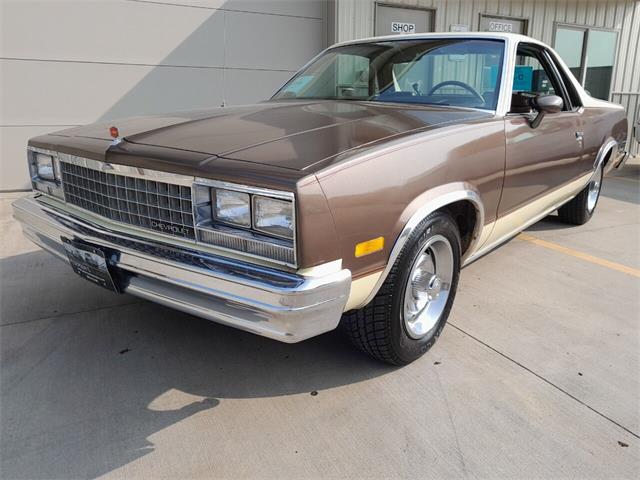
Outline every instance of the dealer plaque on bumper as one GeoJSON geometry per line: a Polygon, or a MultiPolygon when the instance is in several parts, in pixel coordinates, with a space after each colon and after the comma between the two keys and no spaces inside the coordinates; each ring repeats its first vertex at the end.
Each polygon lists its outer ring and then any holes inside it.
{"type": "Polygon", "coordinates": [[[62,237],[62,239],[70,263],[75,273],[87,280],[112,291],[118,292],[119,290],[110,273],[104,251],[97,247],[62,237]]]}

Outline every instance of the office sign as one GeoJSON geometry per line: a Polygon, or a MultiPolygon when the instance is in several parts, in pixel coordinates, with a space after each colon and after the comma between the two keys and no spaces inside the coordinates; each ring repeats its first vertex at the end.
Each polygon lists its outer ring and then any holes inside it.
{"type": "Polygon", "coordinates": [[[509,33],[526,34],[526,20],[524,19],[508,18],[496,16],[482,15],[480,21],[480,30],[484,31],[500,33],[509,33]]]}
{"type": "Polygon", "coordinates": [[[514,27],[511,22],[497,21],[494,20],[489,22],[489,26],[488,31],[494,32],[498,32],[513,33],[514,27]]]}

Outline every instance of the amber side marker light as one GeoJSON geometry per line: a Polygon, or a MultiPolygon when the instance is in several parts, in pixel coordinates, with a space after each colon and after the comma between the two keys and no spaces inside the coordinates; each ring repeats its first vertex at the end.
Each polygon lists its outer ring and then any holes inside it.
{"type": "Polygon", "coordinates": [[[384,237],[381,236],[367,241],[356,244],[355,249],[355,257],[357,258],[371,254],[380,251],[384,248],[384,237]]]}

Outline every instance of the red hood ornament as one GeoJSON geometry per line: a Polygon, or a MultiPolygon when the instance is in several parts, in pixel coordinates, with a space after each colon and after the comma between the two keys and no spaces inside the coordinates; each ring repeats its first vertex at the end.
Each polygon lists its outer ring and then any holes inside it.
{"type": "Polygon", "coordinates": [[[114,139],[111,145],[117,145],[122,141],[122,137],[120,137],[119,131],[117,127],[113,126],[112,125],[109,129],[110,136],[114,139]]]}

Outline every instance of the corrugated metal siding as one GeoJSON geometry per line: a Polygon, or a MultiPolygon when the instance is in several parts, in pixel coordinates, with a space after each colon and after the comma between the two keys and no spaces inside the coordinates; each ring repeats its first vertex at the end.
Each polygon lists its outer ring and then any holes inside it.
{"type": "MultiPolygon", "coordinates": [[[[451,24],[467,24],[473,32],[479,29],[480,14],[501,15],[527,19],[529,35],[553,46],[555,23],[562,23],[608,29],[618,31],[618,44],[616,64],[611,89],[611,101],[624,105],[628,113],[630,128],[630,139],[632,125],[640,120],[640,59],[640,0],[634,0],[431,0],[385,0],[378,2],[383,4],[435,9],[435,31],[449,31],[451,24]]],[[[336,0],[336,42],[372,36],[374,32],[375,0],[336,0]]],[[[636,155],[640,151],[636,142],[632,147],[636,155]]]]}
{"type": "Polygon", "coordinates": [[[90,1],[12,1],[0,0],[0,190],[30,188],[24,147],[30,137],[81,124],[133,115],[148,114],[253,102],[267,98],[313,56],[327,45],[326,18],[327,0],[285,1],[210,0],[90,1]]]}

